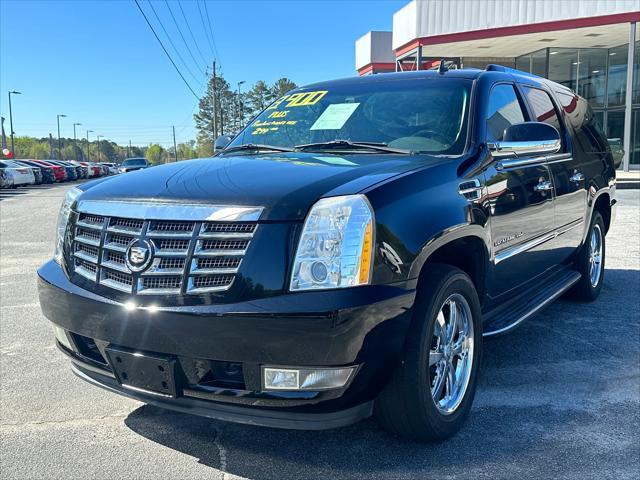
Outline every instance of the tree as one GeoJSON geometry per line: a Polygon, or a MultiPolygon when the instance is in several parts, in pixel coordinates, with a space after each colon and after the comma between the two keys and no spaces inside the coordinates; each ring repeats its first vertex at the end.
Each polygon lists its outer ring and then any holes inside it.
{"type": "Polygon", "coordinates": [[[197,154],[195,150],[195,141],[192,140],[188,142],[177,144],[177,152],[178,160],[191,159],[196,158],[197,154]]]}
{"type": "MultiPolygon", "coordinates": [[[[50,155],[50,151],[49,147],[47,143],[35,143],[29,153],[29,158],[40,159],[40,160],[49,159],[50,155]]],[[[20,155],[23,157],[24,159],[24,155],[20,155]]]]}
{"type": "Polygon", "coordinates": [[[146,158],[151,164],[156,165],[163,163],[164,159],[165,151],[159,144],[152,144],[147,147],[145,154],[146,158]]]}
{"type": "Polygon", "coordinates": [[[209,139],[203,138],[199,136],[196,148],[196,154],[198,158],[204,158],[209,157],[213,155],[213,142],[209,139]]]}
{"type": "MultiPolygon", "coordinates": [[[[228,83],[222,75],[217,75],[215,83],[216,109],[215,107],[217,135],[228,134],[234,133],[234,113],[236,109],[236,95],[232,92],[228,83]]],[[[214,84],[213,77],[208,81],[207,92],[199,101],[199,112],[194,117],[198,131],[198,143],[205,142],[209,142],[213,145],[213,127],[214,109],[213,105],[214,91],[214,84]]]]}
{"type": "Polygon", "coordinates": [[[245,98],[244,102],[246,106],[246,113],[249,118],[252,118],[266,108],[274,99],[273,93],[267,83],[259,79],[253,86],[244,96],[245,98]]]}
{"type": "Polygon", "coordinates": [[[73,145],[69,144],[62,146],[60,157],[64,160],[77,160],[76,150],[74,149],[73,145]]]}
{"type": "Polygon", "coordinates": [[[298,87],[295,83],[286,77],[281,77],[283,78],[278,79],[271,88],[271,92],[273,99],[278,98],[284,95],[291,90],[298,87]]]}

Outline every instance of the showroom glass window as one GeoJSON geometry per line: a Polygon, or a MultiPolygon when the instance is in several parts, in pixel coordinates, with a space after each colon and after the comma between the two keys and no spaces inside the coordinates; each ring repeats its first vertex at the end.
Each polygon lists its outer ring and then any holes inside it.
{"type": "Polygon", "coordinates": [[[578,49],[558,48],[554,48],[549,50],[549,67],[548,78],[553,81],[563,85],[575,91],[576,91],[578,71],[578,49]]]}
{"type": "Polygon", "coordinates": [[[504,130],[510,126],[525,121],[524,115],[513,85],[509,84],[498,84],[492,90],[490,96],[487,117],[487,141],[499,141],[503,139],[504,130]]]}
{"type": "Polygon", "coordinates": [[[600,48],[593,48],[589,49],[579,49],[578,77],[578,94],[587,100],[593,107],[604,106],[606,89],[606,75],[608,50],[600,48]]]}

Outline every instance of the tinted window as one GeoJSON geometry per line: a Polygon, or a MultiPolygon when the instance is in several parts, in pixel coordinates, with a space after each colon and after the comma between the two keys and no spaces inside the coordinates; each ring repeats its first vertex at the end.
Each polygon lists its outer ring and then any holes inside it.
{"type": "Polygon", "coordinates": [[[328,142],[339,139],[355,142],[368,142],[381,143],[394,148],[455,155],[461,154],[465,148],[470,95],[472,83],[465,79],[440,79],[434,80],[416,79],[377,81],[337,82],[316,87],[295,90],[280,98],[265,110],[231,143],[230,147],[251,143],[290,147],[312,143],[328,142]]]}
{"type": "Polygon", "coordinates": [[[144,159],[139,158],[136,158],[132,159],[126,159],[122,164],[122,165],[127,166],[137,166],[146,165],[146,160],[144,159]]]}
{"type": "Polygon", "coordinates": [[[572,126],[575,133],[575,137],[584,152],[602,152],[608,150],[608,144],[602,128],[597,118],[586,100],[576,95],[572,95],[565,92],[557,92],[558,98],[564,111],[566,122],[572,126]]]}
{"type": "Polygon", "coordinates": [[[524,87],[525,95],[534,115],[536,121],[546,123],[552,125],[561,133],[561,125],[556,110],[548,93],[542,90],[534,88],[524,87]]]}
{"type": "Polygon", "coordinates": [[[502,140],[504,134],[504,130],[508,127],[525,121],[524,115],[513,86],[505,84],[499,84],[492,89],[490,97],[487,118],[487,140],[492,141],[498,141],[502,140]]]}

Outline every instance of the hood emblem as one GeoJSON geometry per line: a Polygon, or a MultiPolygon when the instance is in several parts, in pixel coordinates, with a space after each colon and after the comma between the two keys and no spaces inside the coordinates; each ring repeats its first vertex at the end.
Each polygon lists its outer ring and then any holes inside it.
{"type": "Polygon", "coordinates": [[[137,239],[130,243],[125,254],[125,262],[128,268],[133,272],[140,272],[149,266],[153,257],[153,247],[151,243],[146,240],[137,239]]]}

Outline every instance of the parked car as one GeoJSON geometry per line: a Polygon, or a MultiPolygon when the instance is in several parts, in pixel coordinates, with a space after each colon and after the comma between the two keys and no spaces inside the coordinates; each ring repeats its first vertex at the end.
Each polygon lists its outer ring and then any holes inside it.
{"type": "Polygon", "coordinates": [[[18,160],[13,159],[9,160],[5,160],[5,163],[12,167],[19,168],[27,168],[31,170],[33,174],[34,178],[34,185],[38,185],[42,184],[42,173],[40,169],[41,168],[33,167],[18,160]]]}
{"type": "Polygon", "coordinates": [[[13,186],[12,177],[10,173],[6,172],[4,168],[0,167],[0,188],[10,188],[13,186]]]}
{"type": "Polygon", "coordinates": [[[87,178],[88,173],[88,169],[72,161],[67,161],[66,164],[67,164],[74,167],[76,171],[77,175],[77,178],[80,179],[87,178]]]}
{"type": "Polygon", "coordinates": [[[92,162],[78,162],[80,163],[88,168],[88,174],[89,178],[98,177],[102,176],[103,174],[102,168],[98,165],[92,162]]]}
{"type": "Polygon", "coordinates": [[[48,162],[61,166],[65,169],[67,176],[67,181],[74,181],[78,179],[78,172],[75,165],[59,160],[48,160],[48,162]]]}
{"type": "Polygon", "coordinates": [[[26,167],[16,163],[11,160],[2,160],[0,163],[0,168],[4,171],[6,182],[10,181],[10,186],[14,188],[19,186],[23,186],[35,184],[35,176],[31,167],[26,167]]]}
{"type": "Polygon", "coordinates": [[[54,172],[53,167],[49,167],[44,165],[39,164],[32,160],[24,159],[20,159],[15,161],[21,164],[39,169],[41,173],[42,177],[42,183],[47,184],[51,184],[55,182],[55,176],[54,172]]]}
{"type": "Polygon", "coordinates": [[[53,161],[37,160],[31,160],[40,165],[46,166],[52,168],[54,173],[56,182],[63,182],[68,180],[67,170],[64,166],[51,162],[53,161]]]}
{"type": "Polygon", "coordinates": [[[125,173],[142,169],[147,169],[150,165],[146,158],[128,158],[123,161],[119,168],[119,173],[125,173]]]}
{"type": "Polygon", "coordinates": [[[153,405],[218,419],[285,428],[319,429],[343,426],[374,414],[386,429],[420,441],[442,440],[460,429],[471,408],[478,381],[484,337],[508,332],[566,292],[583,301],[595,301],[604,283],[605,239],[615,213],[615,173],[611,151],[587,102],[565,86],[524,73],[491,64],[486,70],[417,71],[331,81],[299,88],[278,99],[245,128],[213,158],[169,164],[70,189],[61,208],[54,259],[39,268],[39,296],[44,315],[53,322],[58,347],[71,358],[74,373],[90,383],[153,405]]]}
{"type": "Polygon", "coordinates": [[[73,167],[76,173],[76,179],[78,179],[87,178],[88,170],[87,168],[81,165],[80,165],[75,161],[60,161],[63,165],[73,167]]]}
{"type": "Polygon", "coordinates": [[[102,164],[106,169],[108,175],[112,175],[117,174],[119,173],[118,166],[114,163],[102,163],[102,164]]]}

